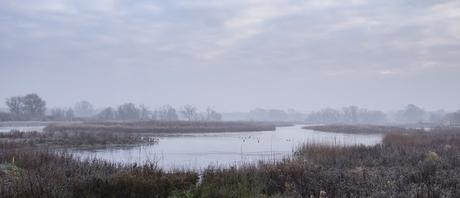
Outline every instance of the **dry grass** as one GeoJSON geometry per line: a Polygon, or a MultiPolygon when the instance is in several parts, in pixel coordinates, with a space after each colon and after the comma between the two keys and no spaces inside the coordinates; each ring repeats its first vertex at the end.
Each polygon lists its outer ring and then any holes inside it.
{"type": "Polygon", "coordinates": [[[317,197],[324,193],[329,197],[460,197],[460,129],[433,129],[430,133],[408,133],[402,131],[385,135],[383,144],[368,147],[364,146],[347,146],[339,147],[324,145],[305,145],[298,149],[293,159],[288,160],[274,164],[263,164],[235,169],[228,169],[212,170],[205,173],[200,195],[219,197],[231,192],[236,197],[253,197],[262,195],[269,196],[317,197]]]}
{"type": "Polygon", "coordinates": [[[308,129],[325,132],[350,133],[348,134],[383,134],[397,132],[397,133],[406,132],[415,132],[424,131],[422,130],[407,128],[405,128],[393,126],[371,125],[356,125],[336,124],[332,124],[330,125],[322,125],[306,126],[302,128],[307,129],[308,129]]]}
{"type": "Polygon", "coordinates": [[[6,148],[34,147],[45,146],[93,146],[131,144],[149,144],[156,143],[156,136],[167,134],[179,133],[206,132],[229,132],[252,131],[259,131],[274,130],[279,124],[256,122],[201,122],[179,121],[170,122],[164,121],[139,121],[135,122],[100,122],[56,123],[48,125],[43,132],[29,132],[13,131],[6,133],[0,133],[0,143],[1,147],[6,148]]]}
{"type": "Polygon", "coordinates": [[[18,152],[11,151],[0,154],[0,163],[12,167],[16,171],[9,171],[1,170],[0,197],[167,197],[173,195],[174,192],[186,192],[196,185],[197,178],[197,174],[192,172],[172,172],[168,173],[164,172],[154,164],[147,164],[142,166],[114,164],[96,160],[88,161],[79,161],[72,158],[72,156],[64,154],[56,154],[48,152],[18,152]]]}
{"type": "Polygon", "coordinates": [[[135,122],[95,122],[73,123],[69,123],[53,124],[46,127],[44,131],[53,132],[78,131],[95,132],[109,132],[114,133],[118,132],[127,133],[152,133],[156,134],[163,133],[178,133],[211,132],[230,132],[253,131],[272,131],[276,129],[276,125],[271,123],[253,122],[207,122],[179,121],[139,121],[135,122]]]}
{"type": "Polygon", "coordinates": [[[8,150],[1,152],[0,163],[4,167],[0,173],[0,197],[168,197],[317,197],[321,196],[334,197],[460,197],[460,129],[450,129],[440,128],[427,132],[408,133],[404,131],[386,134],[383,143],[375,146],[346,146],[338,147],[323,145],[305,145],[298,149],[293,158],[274,163],[264,163],[248,165],[237,168],[211,168],[204,170],[199,181],[197,173],[182,171],[167,174],[152,164],[144,166],[112,164],[100,161],[78,161],[68,155],[45,152],[28,152],[8,150]],[[15,157],[14,166],[11,160],[15,157]]]}

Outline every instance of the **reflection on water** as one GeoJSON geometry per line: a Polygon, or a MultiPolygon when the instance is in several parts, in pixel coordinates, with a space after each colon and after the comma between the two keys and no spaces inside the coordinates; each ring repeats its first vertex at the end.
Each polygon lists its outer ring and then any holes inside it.
{"type": "Polygon", "coordinates": [[[381,142],[382,135],[364,135],[333,133],[328,133],[302,129],[300,125],[290,127],[280,127],[275,131],[253,132],[223,133],[199,133],[161,137],[158,144],[152,145],[123,148],[98,149],[94,150],[73,150],[74,155],[83,159],[88,158],[96,158],[119,163],[134,163],[157,162],[160,167],[168,170],[176,168],[191,169],[199,170],[211,166],[229,166],[255,162],[262,160],[264,161],[280,159],[284,157],[288,157],[299,145],[305,143],[347,145],[363,144],[364,145],[373,145],[381,142]]]}

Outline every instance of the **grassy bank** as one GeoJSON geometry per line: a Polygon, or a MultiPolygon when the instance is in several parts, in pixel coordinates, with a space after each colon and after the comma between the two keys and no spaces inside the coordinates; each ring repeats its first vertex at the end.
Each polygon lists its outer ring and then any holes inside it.
{"type": "Polygon", "coordinates": [[[170,196],[185,197],[341,197],[460,197],[460,129],[434,129],[430,132],[410,132],[402,131],[386,134],[381,144],[374,146],[357,146],[337,147],[325,145],[304,145],[296,151],[293,158],[275,163],[264,163],[249,165],[238,168],[228,168],[222,169],[210,168],[203,171],[199,178],[197,173],[181,171],[166,173],[152,165],[141,166],[133,165],[119,165],[96,161],[77,161],[66,155],[58,155],[45,152],[29,153],[9,150],[3,151],[0,157],[0,164],[2,164],[0,197],[9,197],[33,195],[37,197],[101,197],[166,197],[170,196]]]}
{"type": "Polygon", "coordinates": [[[51,124],[44,129],[45,131],[52,132],[78,131],[93,132],[106,132],[115,133],[119,132],[128,133],[152,133],[156,134],[167,133],[186,133],[209,132],[231,132],[254,131],[271,131],[275,130],[277,125],[271,123],[257,122],[214,122],[170,121],[140,121],[138,122],[94,122],[72,123],[51,124]]]}
{"type": "Polygon", "coordinates": [[[225,132],[256,131],[262,131],[275,130],[277,126],[283,126],[280,124],[257,122],[200,122],[178,121],[173,122],[155,121],[146,121],[142,122],[80,122],[76,123],[70,122],[64,122],[51,124],[46,127],[43,132],[29,132],[13,131],[5,133],[0,133],[0,142],[3,148],[40,147],[51,147],[55,146],[64,147],[89,146],[133,145],[138,144],[149,144],[156,143],[158,136],[165,135],[185,133],[225,132]]]}
{"type": "Polygon", "coordinates": [[[331,124],[329,125],[322,125],[304,126],[303,129],[308,129],[317,131],[328,132],[348,133],[351,134],[383,134],[395,132],[401,133],[402,132],[415,132],[422,131],[424,130],[420,130],[411,128],[406,128],[394,126],[372,125],[357,125],[335,124],[331,124]]]}
{"type": "Polygon", "coordinates": [[[104,146],[119,145],[152,144],[158,141],[155,137],[148,135],[129,133],[111,133],[99,131],[92,132],[88,131],[69,131],[61,131],[57,132],[53,131],[37,132],[30,132],[12,131],[5,133],[0,133],[0,145],[5,148],[17,148],[32,147],[36,148],[47,147],[67,147],[90,146],[104,146]]]}

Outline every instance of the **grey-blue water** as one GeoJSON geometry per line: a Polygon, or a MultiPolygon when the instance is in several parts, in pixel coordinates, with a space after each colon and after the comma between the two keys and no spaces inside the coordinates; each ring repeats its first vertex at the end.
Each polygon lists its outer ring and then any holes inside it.
{"type": "Polygon", "coordinates": [[[278,127],[276,131],[224,133],[206,133],[178,134],[160,137],[158,144],[125,148],[117,148],[86,150],[72,150],[73,155],[82,159],[95,158],[120,163],[138,163],[155,162],[160,167],[166,170],[177,169],[186,169],[199,170],[211,166],[216,166],[225,167],[257,162],[261,160],[266,161],[278,160],[290,156],[297,147],[304,143],[317,144],[340,145],[372,145],[380,143],[383,136],[378,134],[365,135],[334,133],[328,133],[302,129],[300,125],[288,127],[278,127]]]}

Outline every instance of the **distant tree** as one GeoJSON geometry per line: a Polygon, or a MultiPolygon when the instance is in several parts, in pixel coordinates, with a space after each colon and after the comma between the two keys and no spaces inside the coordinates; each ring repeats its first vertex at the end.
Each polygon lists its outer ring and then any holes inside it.
{"type": "Polygon", "coordinates": [[[373,110],[369,110],[364,108],[360,108],[356,106],[351,106],[347,107],[344,107],[340,110],[329,108],[323,109],[317,112],[313,112],[308,115],[306,121],[310,123],[355,123],[370,124],[383,123],[387,121],[387,117],[385,113],[380,111],[373,110]]]}
{"type": "Polygon", "coordinates": [[[398,119],[400,122],[415,123],[424,121],[424,120],[426,113],[423,109],[413,104],[410,104],[406,106],[404,110],[400,111],[398,114],[398,119]]]}
{"type": "Polygon", "coordinates": [[[155,111],[150,111],[151,117],[150,119],[153,120],[158,120],[157,112],[158,113],[155,109],[155,111]]]}
{"type": "Polygon", "coordinates": [[[18,96],[9,98],[5,101],[9,109],[15,120],[34,120],[41,119],[45,117],[46,107],[46,102],[40,98],[37,94],[28,94],[24,96],[18,96]]]}
{"type": "Polygon", "coordinates": [[[347,107],[343,107],[342,109],[343,113],[343,121],[347,123],[357,123],[358,121],[359,107],[355,106],[351,106],[347,107]]]}
{"type": "Polygon", "coordinates": [[[151,114],[153,114],[149,109],[148,107],[142,104],[142,105],[139,106],[139,116],[140,120],[151,120],[153,119],[153,115],[151,114]]]}
{"type": "Polygon", "coordinates": [[[306,121],[310,123],[337,123],[341,121],[342,117],[342,113],[338,110],[330,108],[325,108],[327,109],[323,109],[317,112],[313,112],[308,115],[306,121]]]}
{"type": "Polygon", "coordinates": [[[449,113],[444,116],[443,121],[444,122],[447,124],[456,125],[460,125],[460,110],[458,111],[453,113],[449,113]]]}
{"type": "Polygon", "coordinates": [[[66,111],[64,109],[58,108],[55,108],[51,109],[51,114],[49,118],[52,120],[57,121],[63,121],[67,120],[66,117],[66,111]]]}
{"type": "Polygon", "coordinates": [[[46,102],[40,98],[37,94],[27,94],[26,96],[22,97],[23,109],[23,113],[27,120],[34,120],[41,119],[45,116],[46,108],[46,102]]]}
{"type": "Polygon", "coordinates": [[[91,117],[94,113],[94,108],[92,104],[87,101],[80,101],[75,104],[74,111],[75,115],[79,117],[91,117]]]}
{"type": "Polygon", "coordinates": [[[121,120],[139,120],[140,116],[140,110],[132,103],[126,103],[119,106],[117,112],[117,118],[121,120]]]}
{"type": "Polygon", "coordinates": [[[65,115],[67,121],[73,121],[75,116],[74,117],[74,113],[72,109],[73,108],[70,108],[66,110],[65,115]]]}
{"type": "Polygon", "coordinates": [[[114,120],[116,117],[116,112],[112,107],[108,107],[106,108],[105,108],[97,115],[98,119],[103,120],[114,120]]]}
{"type": "Polygon", "coordinates": [[[197,108],[191,105],[185,105],[180,112],[181,112],[182,115],[185,119],[189,121],[195,120],[199,119],[198,118],[197,108]]]}
{"type": "Polygon", "coordinates": [[[286,111],[287,117],[287,121],[300,121],[298,122],[304,121],[304,120],[306,116],[306,115],[302,113],[297,111],[294,109],[289,109],[286,111]]]}
{"type": "Polygon", "coordinates": [[[159,120],[168,121],[174,121],[178,120],[178,116],[176,110],[172,107],[168,105],[166,105],[164,106],[159,108],[156,112],[157,117],[159,120]]]}
{"type": "Polygon", "coordinates": [[[221,114],[216,112],[215,110],[210,107],[207,107],[206,112],[206,117],[205,119],[209,121],[220,121],[222,119],[222,115],[221,114]]]}
{"type": "Polygon", "coordinates": [[[358,123],[366,123],[370,124],[383,123],[387,121],[387,116],[384,112],[375,110],[359,109],[358,114],[358,123]]]}
{"type": "Polygon", "coordinates": [[[428,121],[432,123],[440,123],[442,122],[444,117],[445,117],[446,113],[444,110],[439,110],[437,111],[429,112],[428,115],[428,121]]]}
{"type": "Polygon", "coordinates": [[[11,114],[18,116],[22,116],[23,114],[24,108],[23,97],[19,96],[14,96],[16,97],[11,97],[6,100],[6,104],[8,107],[11,114]]]}

